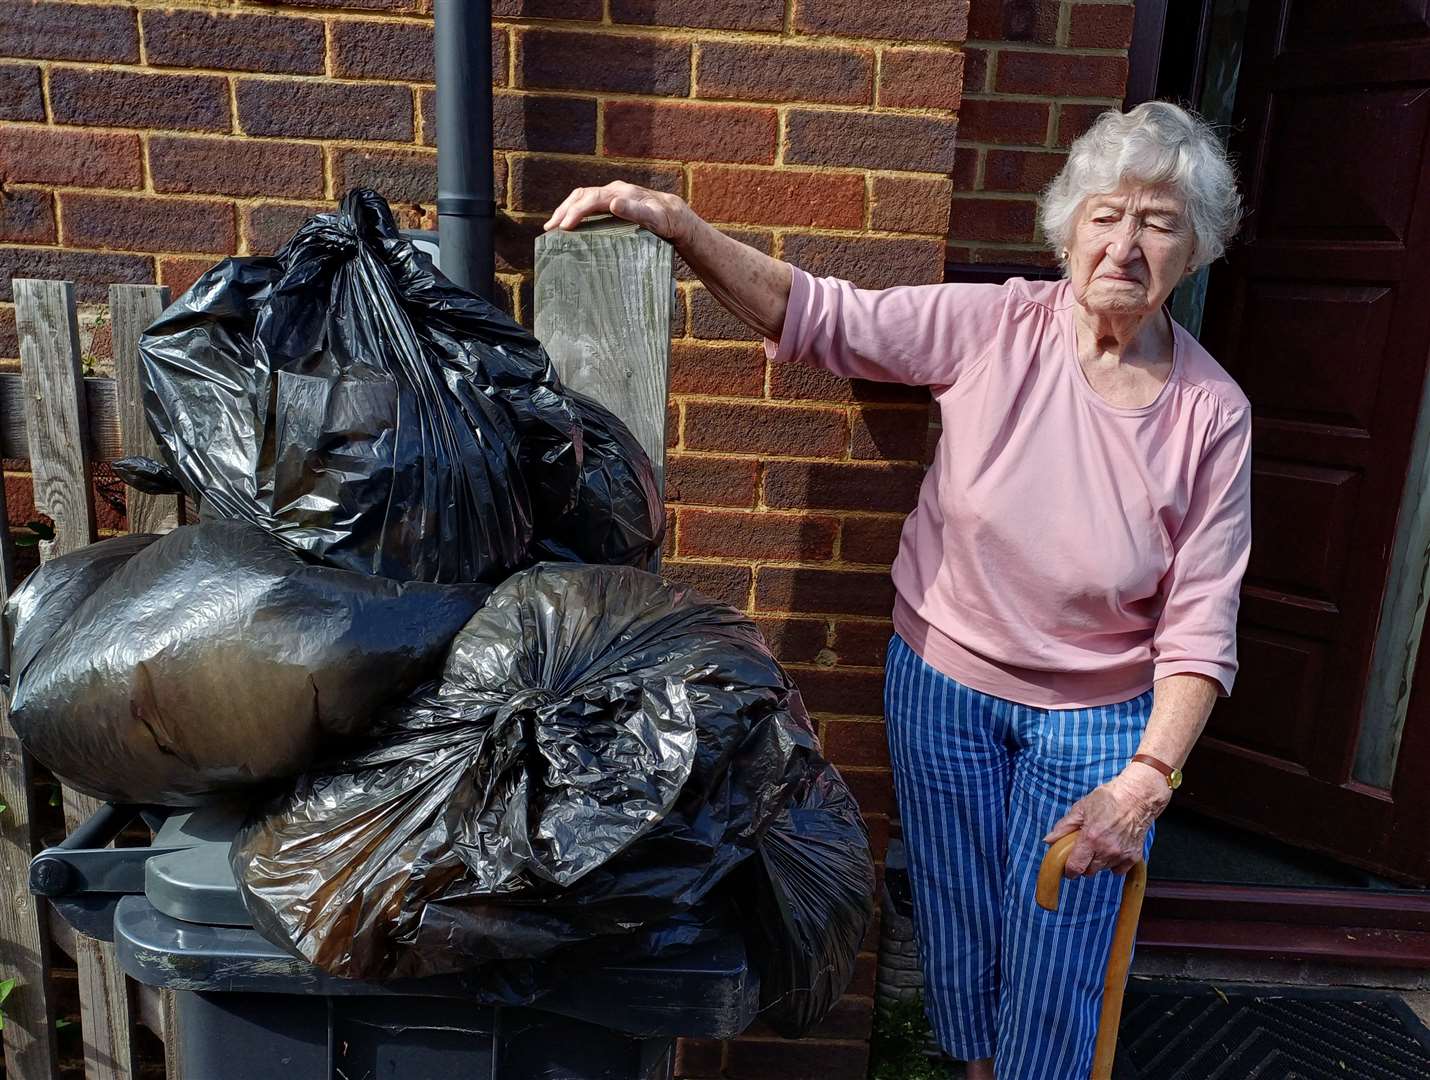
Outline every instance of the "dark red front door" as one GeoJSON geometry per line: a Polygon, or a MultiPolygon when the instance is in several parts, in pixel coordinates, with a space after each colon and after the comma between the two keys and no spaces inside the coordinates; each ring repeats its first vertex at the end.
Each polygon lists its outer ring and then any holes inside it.
{"type": "Polygon", "coordinates": [[[1203,341],[1245,389],[1254,406],[1253,553],[1243,594],[1240,645],[1242,668],[1234,698],[1220,703],[1187,771],[1189,798],[1202,810],[1406,880],[1430,881],[1430,662],[1422,665],[1392,783],[1365,783],[1354,763],[1363,725],[1386,719],[1367,715],[1363,703],[1430,352],[1430,0],[1252,0],[1231,145],[1240,159],[1249,212],[1246,228],[1227,263],[1212,270],[1203,341]]]}

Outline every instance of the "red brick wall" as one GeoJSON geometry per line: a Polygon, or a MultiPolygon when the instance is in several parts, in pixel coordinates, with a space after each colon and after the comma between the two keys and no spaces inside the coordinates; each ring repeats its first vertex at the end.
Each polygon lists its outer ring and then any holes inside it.
{"type": "MultiPolygon", "coordinates": [[[[495,0],[496,172],[502,210],[498,271],[508,306],[528,322],[532,235],[569,187],[620,177],[683,194],[707,217],[758,247],[811,269],[873,286],[941,280],[956,160],[953,140],[965,75],[966,0],[495,0]]],[[[163,281],[179,292],[221,255],[273,251],[303,218],[359,183],[384,191],[409,224],[431,223],[435,186],[430,4],[425,0],[190,0],[182,3],[0,0],[0,359],[16,356],[10,276],[70,277],[87,306],[102,303],[109,283],[163,281]]],[[[892,596],[887,574],[902,517],[913,504],[927,442],[923,391],[848,382],[802,368],[769,366],[751,336],[681,267],[670,402],[671,573],[753,614],[803,690],[833,757],[859,795],[882,859],[892,798],[880,713],[883,651],[892,596]]],[[[849,995],[813,1038],[790,1044],[762,1031],[727,1045],[692,1042],[681,1050],[684,1076],[857,1078],[865,1072],[874,958],[866,951],[849,995]]],[[[11,469],[11,519],[26,520],[24,475],[11,469]]],[[[1057,137],[1051,121],[1033,143],[1057,137]]]]}
{"type": "Polygon", "coordinates": [[[1036,197],[1062,166],[1068,145],[1106,108],[1119,107],[1124,95],[1134,10],[1132,0],[972,0],[968,43],[964,51],[964,95],[961,110],[949,252],[950,262],[1052,265],[1055,260],[1035,233],[1036,197]]]}

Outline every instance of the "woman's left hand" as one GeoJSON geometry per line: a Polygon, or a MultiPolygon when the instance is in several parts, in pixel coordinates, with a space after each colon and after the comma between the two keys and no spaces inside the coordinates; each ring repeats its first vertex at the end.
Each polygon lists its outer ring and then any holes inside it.
{"type": "Polygon", "coordinates": [[[1049,844],[1078,829],[1082,833],[1069,854],[1065,871],[1066,878],[1090,876],[1108,868],[1122,876],[1142,859],[1147,831],[1170,801],[1171,792],[1162,776],[1150,768],[1133,765],[1109,782],[1102,785],[1075,803],[1043,839],[1049,844]]]}

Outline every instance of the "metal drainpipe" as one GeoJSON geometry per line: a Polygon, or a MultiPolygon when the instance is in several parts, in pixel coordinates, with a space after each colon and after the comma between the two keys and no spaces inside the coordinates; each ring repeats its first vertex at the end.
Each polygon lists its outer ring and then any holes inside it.
{"type": "Polygon", "coordinates": [[[438,225],[442,272],[458,285],[489,300],[494,300],[494,217],[491,46],[491,0],[435,0],[435,31],[438,167],[438,225]]]}

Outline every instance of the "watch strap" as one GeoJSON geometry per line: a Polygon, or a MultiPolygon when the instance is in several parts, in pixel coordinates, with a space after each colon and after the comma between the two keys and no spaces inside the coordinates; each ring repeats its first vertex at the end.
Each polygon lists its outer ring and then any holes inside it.
{"type": "Polygon", "coordinates": [[[1139,753],[1132,756],[1131,761],[1143,763],[1155,769],[1167,779],[1170,785],[1177,770],[1173,767],[1151,755],[1139,753]]]}

